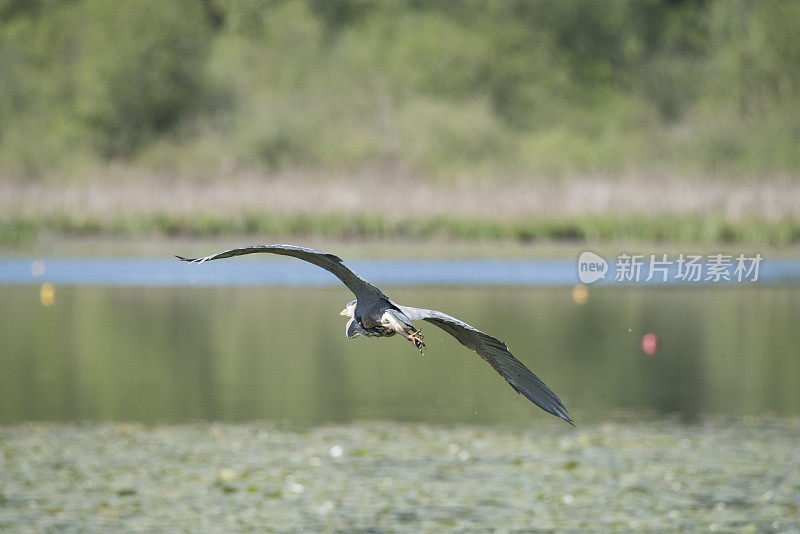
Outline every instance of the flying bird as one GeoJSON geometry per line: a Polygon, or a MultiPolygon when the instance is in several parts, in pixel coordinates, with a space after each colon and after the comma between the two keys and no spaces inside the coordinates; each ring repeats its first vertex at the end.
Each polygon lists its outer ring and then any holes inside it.
{"type": "Polygon", "coordinates": [[[232,249],[205,257],[195,258],[175,257],[184,261],[197,263],[255,253],[270,253],[293,257],[312,263],[334,274],[357,298],[346,306],[339,314],[349,317],[346,327],[346,336],[351,339],[358,336],[387,337],[399,334],[411,342],[422,353],[426,347],[421,330],[414,327],[412,322],[424,320],[442,329],[485,360],[517,391],[542,409],[574,425],[568,414],[568,410],[554,392],[522,363],[512,355],[505,343],[453,317],[438,311],[404,306],[394,303],[381,291],[346,266],[338,256],[332,254],[291,245],[261,245],[232,249]]]}

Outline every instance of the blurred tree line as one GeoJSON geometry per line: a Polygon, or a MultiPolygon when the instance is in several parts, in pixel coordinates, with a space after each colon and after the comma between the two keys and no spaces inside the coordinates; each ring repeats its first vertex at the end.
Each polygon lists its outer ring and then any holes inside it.
{"type": "Polygon", "coordinates": [[[371,164],[396,164],[430,173],[472,172],[476,174],[617,171],[663,165],[682,171],[758,174],[800,171],[800,1],[536,0],[0,0],[0,171],[7,175],[58,172],[119,160],[136,165],[191,171],[236,166],[350,168],[371,164]]]}

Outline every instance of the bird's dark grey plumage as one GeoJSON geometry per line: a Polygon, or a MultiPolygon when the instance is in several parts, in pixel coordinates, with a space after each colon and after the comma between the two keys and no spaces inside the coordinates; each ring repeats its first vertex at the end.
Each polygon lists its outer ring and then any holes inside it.
{"type": "Polygon", "coordinates": [[[482,357],[518,392],[546,411],[572,424],[567,409],[553,391],[547,386],[523,364],[513,356],[503,342],[455,318],[438,311],[402,306],[394,303],[377,288],[351,270],[335,255],[311,249],[289,245],[269,245],[238,248],[199,258],[186,258],[177,256],[180,260],[196,263],[254,253],[270,253],[295,257],[323,268],[335,275],[355,294],[357,300],[350,303],[342,313],[351,317],[346,329],[348,337],[363,335],[384,337],[399,333],[414,343],[421,352],[423,347],[421,331],[413,329],[411,321],[423,320],[435,325],[451,335],[462,344],[482,357]]]}

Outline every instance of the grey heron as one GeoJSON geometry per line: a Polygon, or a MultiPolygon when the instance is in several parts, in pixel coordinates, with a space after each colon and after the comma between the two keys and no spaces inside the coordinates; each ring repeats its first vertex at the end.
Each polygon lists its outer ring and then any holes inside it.
{"type": "Polygon", "coordinates": [[[566,408],[557,395],[524,365],[512,355],[505,343],[453,317],[438,311],[404,306],[394,303],[381,291],[346,266],[340,258],[335,255],[316,250],[290,245],[261,245],[232,249],[208,256],[196,258],[175,257],[183,261],[198,263],[254,253],[270,253],[298,258],[323,268],[335,275],[356,297],[340,314],[349,317],[346,327],[347,338],[354,338],[358,336],[387,337],[400,334],[414,344],[421,354],[425,347],[422,332],[413,326],[411,322],[423,320],[435,325],[451,335],[462,344],[482,357],[517,391],[542,409],[574,425],[566,408]]]}

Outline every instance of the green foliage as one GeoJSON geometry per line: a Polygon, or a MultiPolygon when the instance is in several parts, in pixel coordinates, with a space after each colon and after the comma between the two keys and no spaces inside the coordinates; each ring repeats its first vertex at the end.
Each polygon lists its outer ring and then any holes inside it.
{"type": "Polygon", "coordinates": [[[36,172],[61,166],[81,155],[104,159],[131,155],[155,135],[170,130],[190,110],[199,110],[197,103],[203,87],[205,61],[210,35],[203,12],[195,2],[85,0],[68,2],[35,1],[26,9],[14,9],[10,2],[0,12],[7,13],[0,26],[0,76],[4,81],[0,96],[0,164],[13,171],[36,172]]]}
{"type": "Polygon", "coordinates": [[[92,136],[92,144],[103,157],[128,156],[154,135],[172,128],[186,112],[197,107],[197,100],[202,88],[204,64],[210,36],[203,13],[198,3],[190,0],[163,2],[159,0],[93,0],[83,3],[82,18],[86,21],[80,41],[76,69],[75,107],[78,117],[92,136]]]}
{"type": "Polygon", "coordinates": [[[205,170],[228,165],[350,167],[389,162],[435,174],[474,173],[489,175],[512,170],[518,174],[605,171],[662,165],[702,172],[775,173],[800,171],[800,2],[716,0],[705,2],[646,0],[593,1],[511,0],[506,1],[248,0],[141,0],[0,0],[0,171],[38,173],[121,158],[138,164],[205,170]]]}
{"type": "Polygon", "coordinates": [[[37,170],[58,165],[69,155],[70,148],[79,143],[80,135],[72,125],[71,96],[73,92],[72,73],[74,62],[72,56],[65,52],[74,48],[75,38],[67,29],[77,20],[72,5],[43,2],[6,2],[0,11],[3,15],[0,38],[0,156],[3,166],[14,171],[37,170]]]}

